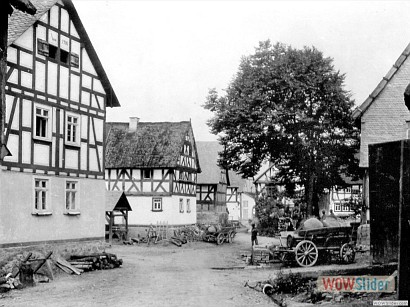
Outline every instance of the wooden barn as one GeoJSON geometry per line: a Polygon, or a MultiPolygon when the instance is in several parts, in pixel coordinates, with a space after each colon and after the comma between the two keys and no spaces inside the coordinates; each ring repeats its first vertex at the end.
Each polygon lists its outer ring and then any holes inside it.
{"type": "Polygon", "coordinates": [[[105,72],[74,7],[70,0],[30,0],[37,10],[34,16],[15,10],[9,18],[8,36],[5,128],[4,142],[11,154],[3,159],[0,174],[0,247],[31,245],[37,243],[100,240],[104,239],[105,209],[104,158],[104,129],[107,107],[116,107],[120,105],[105,72]]]}
{"type": "Polygon", "coordinates": [[[105,157],[106,163],[106,186],[108,191],[124,191],[132,208],[128,218],[130,226],[147,226],[159,222],[166,223],[170,226],[175,225],[184,225],[196,223],[196,192],[197,174],[201,171],[192,127],[190,121],[176,122],[139,122],[138,118],[131,118],[129,123],[107,123],[106,130],[106,140],[107,148],[105,157]]]}

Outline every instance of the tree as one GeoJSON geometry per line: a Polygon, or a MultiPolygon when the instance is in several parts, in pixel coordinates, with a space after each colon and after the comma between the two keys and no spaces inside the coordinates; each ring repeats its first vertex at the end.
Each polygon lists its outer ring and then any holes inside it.
{"type": "Polygon", "coordinates": [[[272,45],[270,41],[260,42],[254,54],[242,58],[237,74],[227,87],[225,95],[219,95],[215,89],[210,90],[204,106],[213,112],[213,116],[208,122],[212,133],[219,134],[219,141],[226,149],[220,157],[220,163],[240,173],[245,177],[255,175],[263,161],[273,162],[279,170],[272,180],[289,187],[299,184],[304,187],[308,214],[318,214],[318,201],[321,193],[335,185],[344,185],[341,174],[358,175],[357,161],[354,156],[358,149],[358,131],[351,116],[354,103],[350,98],[350,94],[344,88],[344,75],[334,69],[331,58],[325,58],[322,53],[315,48],[305,47],[300,50],[279,43],[272,45]]]}

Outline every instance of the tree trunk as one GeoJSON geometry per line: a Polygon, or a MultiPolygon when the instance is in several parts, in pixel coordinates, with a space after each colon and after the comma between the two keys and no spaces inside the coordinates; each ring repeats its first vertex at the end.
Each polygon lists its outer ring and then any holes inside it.
{"type": "Polygon", "coordinates": [[[305,186],[306,195],[307,209],[307,215],[308,217],[312,215],[313,213],[313,203],[314,185],[314,176],[311,174],[309,174],[308,182],[307,187],[305,186]]]}

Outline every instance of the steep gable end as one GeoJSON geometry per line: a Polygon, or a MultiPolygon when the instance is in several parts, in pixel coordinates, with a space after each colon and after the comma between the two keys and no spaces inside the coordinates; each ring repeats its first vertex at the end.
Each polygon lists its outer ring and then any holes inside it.
{"type": "MultiPolygon", "coordinates": [[[[74,92],[72,95],[74,101],[78,102],[84,98],[84,102],[92,107],[99,108],[103,105],[111,107],[116,107],[120,106],[119,102],[112,88],[107,76],[86,32],[75,8],[70,0],[57,1],[55,0],[32,0],[33,5],[37,8],[37,13],[33,16],[15,10],[9,19],[8,42],[9,46],[15,45],[29,51],[33,51],[33,42],[37,52],[37,56],[41,56],[48,55],[57,49],[59,54],[64,54],[64,62],[71,66],[71,69],[76,72],[82,71],[88,74],[81,86],[93,91],[102,95],[92,95],[89,98],[87,93],[74,92]]],[[[80,80],[74,77],[74,88],[80,85],[80,80]]],[[[14,53],[11,49],[9,60],[13,61],[14,53]]],[[[56,95],[53,91],[51,94],[56,95]]]]}
{"type": "Polygon", "coordinates": [[[406,121],[410,120],[410,114],[404,103],[404,93],[410,81],[410,43],[386,75],[362,105],[356,109],[353,113],[354,118],[359,122],[361,127],[360,158],[360,167],[368,167],[368,145],[378,143],[399,140],[406,137],[407,126],[406,121]]]}

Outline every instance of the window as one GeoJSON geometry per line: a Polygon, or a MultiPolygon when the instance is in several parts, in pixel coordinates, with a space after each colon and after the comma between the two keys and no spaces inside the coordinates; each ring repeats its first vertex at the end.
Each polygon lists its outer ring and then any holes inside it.
{"type": "Polygon", "coordinates": [[[184,211],[184,205],[183,200],[181,197],[179,200],[179,209],[180,213],[183,213],[184,211]]]}
{"type": "Polygon", "coordinates": [[[69,214],[79,214],[78,193],[78,182],[74,181],[66,181],[66,212],[69,214]]]}
{"type": "Polygon", "coordinates": [[[69,146],[70,145],[80,146],[80,130],[79,123],[80,125],[80,120],[79,116],[70,113],[66,113],[66,142],[69,146]]]}
{"type": "Polygon", "coordinates": [[[162,199],[160,198],[153,198],[152,211],[162,211],[162,199]]]}
{"type": "Polygon", "coordinates": [[[51,108],[49,108],[45,106],[35,106],[35,121],[34,126],[35,124],[34,131],[35,129],[34,136],[35,138],[39,138],[39,139],[51,141],[51,108]]]}
{"type": "Polygon", "coordinates": [[[47,179],[45,179],[35,178],[34,183],[34,213],[40,215],[46,215],[51,214],[49,201],[48,196],[49,198],[49,183],[47,179]]]}
{"type": "Polygon", "coordinates": [[[69,52],[68,52],[64,50],[60,49],[60,61],[63,63],[68,65],[70,60],[70,56],[69,52]]]}
{"type": "Polygon", "coordinates": [[[70,65],[77,68],[79,67],[79,55],[75,53],[70,53],[67,51],[62,49],[57,46],[50,44],[46,41],[39,39],[37,39],[37,50],[38,54],[51,58],[57,61],[59,61],[63,64],[68,65],[70,65]]]}
{"type": "Polygon", "coordinates": [[[152,175],[152,173],[150,169],[144,169],[143,172],[143,179],[151,179],[152,175]]]}
{"type": "Polygon", "coordinates": [[[48,57],[53,59],[58,60],[58,47],[57,47],[53,45],[49,45],[49,52],[48,57]]]}
{"type": "Polygon", "coordinates": [[[341,206],[340,202],[336,202],[338,203],[335,203],[335,212],[338,211],[340,212],[341,210],[341,206]]]}
{"type": "Polygon", "coordinates": [[[186,209],[187,213],[190,213],[191,211],[190,199],[187,199],[186,202],[186,209]]]}

